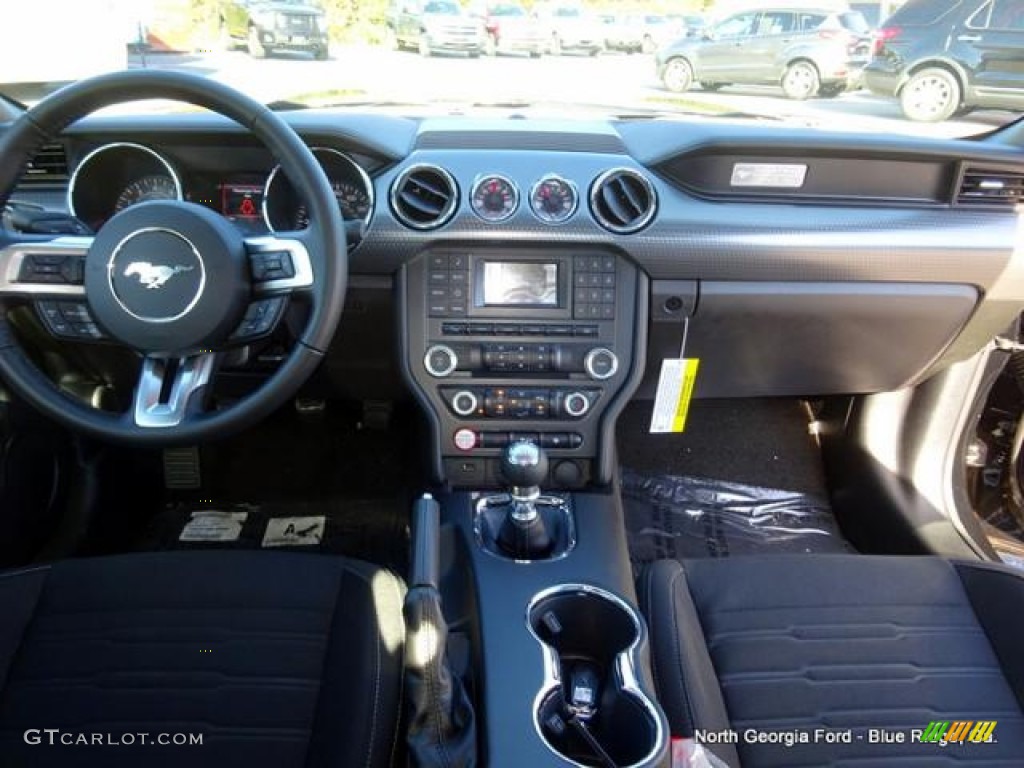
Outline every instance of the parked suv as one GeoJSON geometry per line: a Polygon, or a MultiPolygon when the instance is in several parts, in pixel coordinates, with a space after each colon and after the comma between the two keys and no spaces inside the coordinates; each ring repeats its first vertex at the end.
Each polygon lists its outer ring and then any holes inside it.
{"type": "Polygon", "coordinates": [[[699,38],[684,38],[660,50],[656,58],[659,78],[669,90],[682,93],[698,81],[705,90],[715,90],[729,84],[780,84],[786,95],[794,99],[807,99],[818,95],[830,97],[859,84],[861,72],[870,55],[870,31],[862,15],[852,11],[837,12],[825,9],[783,7],[734,13],[703,32],[699,38]]]}
{"type": "Polygon", "coordinates": [[[873,57],[864,73],[864,84],[877,94],[898,97],[904,114],[912,120],[936,122],[978,107],[1019,110],[1024,108],[1024,3],[1019,0],[910,0],[878,30],[873,57]]]}
{"type": "Polygon", "coordinates": [[[416,48],[423,56],[430,56],[436,52],[462,52],[477,58],[484,49],[485,39],[484,24],[480,17],[467,14],[457,0],[392,0],[387,22],[394,48],[416,48]]]}
{"type": "Polygon", "coordinates": [[[319,61],[328,57],[328,42],[324,11],[306,0],[226,0],[220,7],[220,18],[222,33],[230,43],[244,42],[253,58],[263,58],[275,51],[298,51],[309,52],[319,61]]]}

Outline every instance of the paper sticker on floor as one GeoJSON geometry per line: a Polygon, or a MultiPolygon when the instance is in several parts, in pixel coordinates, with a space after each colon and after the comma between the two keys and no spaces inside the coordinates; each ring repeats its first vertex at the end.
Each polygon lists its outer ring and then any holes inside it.
{"type": "Polygon", "coordinates": [[[262,547],[301,546],[319,545],[323,539],[326,516],[311,516],[309,517],[294,517],[272,518],[268,521],[266,530],[262,543],[262,547]]]}
{"type": "Polygon", "coordinates": [[[237,541],[240,537],[243,525],[248,516],[247,512],[227,511],[210,509],[192,511],[191,519],[182,530],[178,540],[185,542],[222,542],[237,541]]]}

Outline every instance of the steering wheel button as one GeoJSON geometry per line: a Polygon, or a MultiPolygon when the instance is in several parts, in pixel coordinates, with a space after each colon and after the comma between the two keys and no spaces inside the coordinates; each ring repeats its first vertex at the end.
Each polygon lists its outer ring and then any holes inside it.
{"type": "Polygon", "coordinates": [[[82,284],[84,280],[84,259],[79,257],[68,257],[61,266],[60,273],[64,281],[70,284],[82,284]]]}
{"type": "Polygon", "coordinates": [[[103,333],[99,329],[94,323],[85,322],[87,323],[73,323],[72,326],[75,335],[83,338],[92,339],[100,339],[104,337],[103,333]]]}

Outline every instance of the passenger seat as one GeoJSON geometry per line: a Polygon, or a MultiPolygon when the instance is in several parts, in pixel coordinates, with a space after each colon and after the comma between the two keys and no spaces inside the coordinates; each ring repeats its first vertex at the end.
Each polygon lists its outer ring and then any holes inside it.
{"type": "MultiPolygon", "coordinates": [[[[1024,765],[1024,576],[1007,568],[974,562],[951,562],[931,557],[778,555],[652,563],[638,577],[638,595],[649,624],[654,677],[674,737],[692,737],[730,766],[761,768],[768,766],[887,765],[913,759],[920,765],[1024,765]],[[996,721],[989,743],[932,743],[919,737],[935,721],[950,724],[972,722],[964,731],[965,740],[980,722],[996,721]]],[[[930,732],[949,730],[939,725],[930,732]]]]}

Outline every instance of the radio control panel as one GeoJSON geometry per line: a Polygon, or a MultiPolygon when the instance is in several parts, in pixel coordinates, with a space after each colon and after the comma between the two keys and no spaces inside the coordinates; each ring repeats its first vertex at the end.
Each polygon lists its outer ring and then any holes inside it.
{"type": "Polygon", "coordinates": [[[481,247],[477,249],[440,249],[423,254],[405,266],[402,279],[405,322],[403,341],[406,371],[428,405],[436,434],[439,474],[454,485],[477,487],[501,481],[495,474],[500,449],[517,435],[528,435],[547,448],[552,459],[552,477],[565,488],[585,484],[592,476],[594,461],[606,443],[602,428],[604,414],[624,387],[634,366],[637,301],[643,277],[627,259],[613,253],[565,249],[538,250],[481,247]]]}

